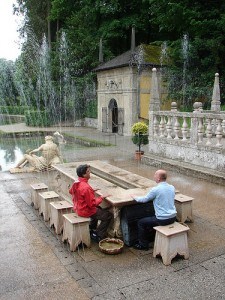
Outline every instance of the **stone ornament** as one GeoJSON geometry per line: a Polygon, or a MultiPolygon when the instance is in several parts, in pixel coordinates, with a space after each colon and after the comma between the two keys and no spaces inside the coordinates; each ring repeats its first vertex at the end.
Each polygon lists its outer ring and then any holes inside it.
{"type": "Polygon", "coordinates": [[[45,143],[43,144],[38,148],[31,151],[22,158],[16,166],[15,168],[11,169],[10,168],[10,173],[30,172],[37,171],[47,171],[51,170],[53,165],[63,163],[60,152],[58,147],[53,141],[53,137],[51,136],[46,136],[45,139],[45,143]],[[33,153],[42,152],[42,156],[38,156],[33,153]],[[27,165],[29,165],[29,168],[23,168],[27,165]]]}

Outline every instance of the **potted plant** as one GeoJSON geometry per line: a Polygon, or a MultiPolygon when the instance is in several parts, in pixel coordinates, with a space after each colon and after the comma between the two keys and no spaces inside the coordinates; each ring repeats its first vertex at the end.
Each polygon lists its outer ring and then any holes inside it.
{"type": "Polygon", "coordinates": [[[148,138],[148,126],[143,122],[136,122],[138,123],[134,123],[131,129],[132,133],[132,139],[133,143],[137,145],[138,147],[138,151],[137,149],[135,155],[136,159],[140,159],[142,157],[140,156],[144,154],[145,153],[141,150],[141,146],[149,143],[148,138]]]}

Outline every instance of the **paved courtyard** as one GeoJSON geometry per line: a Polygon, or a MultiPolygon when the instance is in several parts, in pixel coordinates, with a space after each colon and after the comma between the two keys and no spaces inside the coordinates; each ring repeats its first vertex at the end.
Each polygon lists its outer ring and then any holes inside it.
{"type": "MultiPolygon", "coordinates": [[[[175,258],[170,266],[164,266],[160,258],[153,258],[151,249],[147,251],[139,251],[126,246],[121,254],[112,256],[100,252],[97,244],[93,243],[90,249],[80,249],[75,252],[70,252],[68,245],[61,242],[61,237],[56,235],[49,226],[31,205],[30,183],[38,179],[35,173],[27,173],[11,174],[7,171],[0,173],[1,196],[0,205],[0,264],[1,268],[0,279],[0,299],[100,299],[215,299],[225,299],[225,187],[169,170],[169,181],[182,193],[194,198],[193,206],[194,222],[187,224],[190,228],[188,239],[190,254],[189,260],[175,258]]],[[[151,179],[156,169],[142,164],[134,159],[135,146],[130,142],[130,137],[116,136],[107,136],[93,129],[83,128],[63,128],[61,132],[69,132],[73,134],[98,140],[110,139],[110,143],[115,146],[80,149],[75,151],[71,149],[63,153],[65,161],[94,160],[99,159],[151,179]]],[[[9,132],[11,127],[3,129],[9,132]]],[[[25,130],[22,124],[20,130],[25,130]]]]}

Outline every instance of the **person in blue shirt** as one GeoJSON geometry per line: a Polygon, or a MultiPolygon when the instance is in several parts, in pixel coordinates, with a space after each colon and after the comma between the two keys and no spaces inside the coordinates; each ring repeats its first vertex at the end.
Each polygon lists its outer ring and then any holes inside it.
{"type": "Polygon", "coordinates": [[[155,212],[154,216],[145,217],[138,220],[138,241],[133,247],[139,250],[149,250],[149,239],[150,231],[152,231],[154,226],[159,226],[168,225],[174,223],[176,219],[176,209],[174,201],[175,195],[175,190],[174,186],[169,184],[166,182],[167,174],[165,170],[157,170],[154,175],[154,179],[158,186],[153,187],[146,195],[142,197],[138,197],[131,195],[134,200],[140,203],[145,203],[153,200],[153,204],[155,212]]]}

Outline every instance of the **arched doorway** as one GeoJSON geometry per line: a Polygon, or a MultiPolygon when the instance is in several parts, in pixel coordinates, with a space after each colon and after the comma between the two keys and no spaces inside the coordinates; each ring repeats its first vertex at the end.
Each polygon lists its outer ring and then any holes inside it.
{"type": "Polygon", "coordinates": [[[110,129],[111,126],[112,132],[113,133],[117,133],[118,131],[118,108],[117,103],[115,99],[111,99],[108,106],[109,114],[109,119],[108,121],[110,122],[108,124],[110,129]]]}

